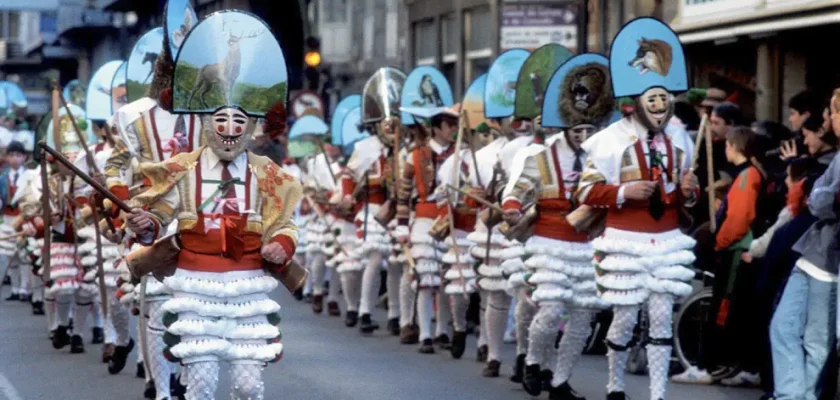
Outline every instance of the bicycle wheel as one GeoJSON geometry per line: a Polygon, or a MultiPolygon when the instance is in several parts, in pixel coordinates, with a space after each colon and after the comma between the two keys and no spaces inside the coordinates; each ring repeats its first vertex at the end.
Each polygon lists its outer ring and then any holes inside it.
{"type": "MultiPolygon", "coordinates": [[[[705,322],[711,310],[712,288],[706,287],[690,296],[682,305],[674,320],[674,345],[679,361],[686,369],[699,363],[702,352],[703,333],[705,326],[705,322]]],[[[716,380],[725,378],[733,375],[739,371],[737,368],[721,365],[716,366],[707,366],[709,374],[716,380]]]]}

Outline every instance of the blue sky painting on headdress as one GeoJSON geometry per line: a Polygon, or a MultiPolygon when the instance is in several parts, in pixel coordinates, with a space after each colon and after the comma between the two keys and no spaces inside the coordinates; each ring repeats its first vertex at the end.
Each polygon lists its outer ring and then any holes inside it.
{"type": "Polygon", "coordinates": [[[329,129],[325,122],[319,117],[312,115],[306,115],[295,121],[290,130],[288,138],[289,140],[298,139],[303,139],[310,135],[323,136],[327,134],[329,129]]]}
{"type": "Polygon", "coordinates": [[[152,82],[155,63],[162,50],[163,32],[163,28],[155,28],[142,36],[135,45],[129,57],[126,68],[127,82],[127,94],[129,103],[135,101],[145,96],[148,89],[152,82]]]}
{"type": "Polygon", "coordinates": [[[111,89],[111,115],[115,114],[119,108],[127,104],[128,104],[126,83],[127,67],[128,63],[124,61],[117,70],[112,80],[111,89]]]}
{"type": "Polygon", "coordinates": [[[472,82],[466,91],[462,103],[462,110],[466,112],[469,123],[469,128],[474,129],[485,120],[484,111],[484,100],[483,96],[487,78],[487,74],[482,74],[472,82]]]}
{"type": "MultiPolygon", "coordinates": [[[[420,66],[411,71],[407,77],[401,93],[401,108],[427,107],[425,108],[449,107],[454,104],[453,93],[450,85],[445,76],[436,68],[429,66],[420,66]]],[[[408,125],[417,123],[411,114],[405,112],[401,112],[401,119],[403,124],[408,125]]]]}
{"type": "Polygon", "coordinates": [[[2,94],[0,94],[0,108],[7,109],[11,108],[12,104],[18,107],[26,107],[27,103],[27,100],[23,91],[17,84],[7,81],[2,81],[0,84],[0,90],[2,90],[2,94]]]}
{"type": "Polygon", "coordinates": [[[183,43],[187,35],[190,31],[198,22],[197,16],[189,0],[168,0],[166,7],[166,15],[165,28],[170,47],[170,53],[173,58],[176,58],[180,47],[183,43]]]}
{"type": "Polygon", "coordinates": [[[345,97],[339,102],[336,107],[334,112],[332,113],[330,126],[331,136],[331,143],[337,146],[341,146],[341,140],[342,124],[347,113],[354,108],[358,108],[361,107],[361,96],[356,94],[345,97]]]}
{"type": "Polygon", "coordinates": [[[112,105],[111,92],[114,76],[119,68],[124,62],[120,60],[115,60],[106,63],[94,73],[88,86],[87,95],[85,103],[87,116],[88,120],[95,120],[104,121],[108,119],[113,115],[111,111],[112,105]]]}
{"type": "Polygon", "coordinates": [[[341,138],[341,143],[343,154],[351,154],[355,143],[370,136],[368,132],[360,128],[362,118],[361,108],[355,108],[349,111],[348,111],[342,123],[341,138]]]}
{"type": "Polygon", "coordinates": [[[527,50],[521,49],[511,49],[501,54],[492,64],[487,74],[484,96],[485,118],[502,118],[511,116],[514,111],[516,85],[520,69],[530,54],[527,50]]]}
{"type": "Polygon", "coordinates": [[[176,62],[173,84],[173,107],[175,113],[212,113],[223,107],[239,107],[251,117],[263,117],[268,110],[277,103],[286,101],[288,74],[285,59],[280,45],[265,22],[251,14],[239,11],[221,11],[208,16],[193,29],[182,46],[176,62]]]}
{"type": "Polygon", "coordinates": [[[637,96],[654,87],[661,87],[672,93],[678,93],[688,90],[688,75],[683,47],[676,33],[666,24],[654,18],[644,17],[635,19],[624,26],[613,41],[610,52],[610,66],[614,97],[637,96]]]}
{"type": "MultiPolygon", "coordinates": [[[[546,127],[567,128],[573,127],[575,124],[565,120],[560,111],[561,107],[561,99],[565,96],[572,96],[572,92],[563,93],[564,82],[568,77],[572,79],[582,72],[594,73],[607,79],[610,77],[604,75],[608,74],[609,61],[604,55],[593,53],[585,53],[574,57],[570,59],[554,72],[549,81],[542,106],[542,126],[546,127]],[[583,70],[594,70],[593,72],[583,70]],[[575,74],[570,76],[570,72],[575,74]]],[[[587,98],[580,109],[587,110],[587,106],[593,106],[597,99],[587,98]]],[[[586,96],[593,96],[593,90],[601,88],[585,88],[589,90],[582,93],[586,96]]],[[[603,94],[614,104],[611,92],[603,94]]],[[[608,91],[604,84],[603,90],[608,91]]],[[[600,114],[605,118],[605,114],[600,114]]]]}

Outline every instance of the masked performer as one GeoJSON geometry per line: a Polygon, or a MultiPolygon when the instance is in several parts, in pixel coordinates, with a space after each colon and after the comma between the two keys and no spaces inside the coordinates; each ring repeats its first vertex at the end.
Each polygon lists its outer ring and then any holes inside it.
{"type": "MultiPolygon", "coordinates": [[[[17,179],[15,194],[10,203],[19,205],[20,212],[13,225],[16,231],[22,232],[25,237],[26,262],[25,266],[30,277],[30,289],[32,297],[33,315],[44,315],[46,309],[44,303],[45,288],[41,270],[42,264],[42,248],[44,243],[43,236],[44,223],[41,208],[41,198],[42,194],[41,185],[40,167],[35,169],[28,169],[17,179]]],[[[48,318],[48,325],[51,329],[55,314],[55,306],[53,302],[48,318]]]]}
{"type": "MultiPolygon", "coordinates": [[[[399,284],[400,311],[399,322],[399,335],[401,344],[417,344],[419,340],[419,329],[415,320],[415,305],[416,291],[412,289],[413,279],[410,263],[401,244],[397,242],[392,248],[392,253],[389,262],[393,265],[400,265],[402,269],[399,284]]],[[[400,164],[400,171],[404,170],[410,152],[416,147],[424,145],[426,138],[426,129],[417,121],[413,119],[405,126],[410,136],[409,144],[400,150],[399,154],[400,164]]],[[[417,197],[416,188],[414,188],[411,195],[412,199],[417,197]]],[[[413,223],[414,216],[412,212],[409,217],[409,224],[413,223]]]]}
{"type": "MultiPolygon", "coordinates": [[[[256,128],[257,118],[266,118],[265,133],[283,132],[286,96],[287,72],[282,50],[265,23],[250,14],[234,10],[212,15],[198,24],[184,43],[175,70],[173,112],[178,113],[201,113],[206,146],[145,168],[143,173],[152,181],[150,189],[131,200],[136,205],[148,204],[149,212],[136,208],[129,217],[129,225],[143,244],[151,244],[171,221],[178,220],[177,236],[165,240],[177,240],[177,257],[165,268],[177,267],[164,283],[174,296],[163,305],[167,335],[165,354],[183,364],[187,388],[186,399],[211,399],[217,388],[220,362],[230,362],[231,397],[235,399],[264,398],[262,371],[266,362],[280,360],[283,347],[280,341],[278,304],[267,296],[278,284],[267,272],[283,272],[295,252],[298,234],[292,215],[302,195],[301,185],[268,158],[255,155],[245,150],[256,128]],[[204,68],[220,66],[221,70],[238,69],[229,82],[207,81],[197,66],[207,62],[203,55],[218,46],[230,46],[230,41],[220,43],[216,38],[227,36],[240,41],[253,41],[256,45],[242,48],[241,59],[223,59],[220,64],[210,64],[204,68]],[[207,85],[222,95],[216,97],[205,97],[195,85],[207,85]],[[252,92],[233,89],[245,84],[252,92]]],[[[213,54],[232,54],[214,50],[213,54]]]]}
{"type": "Polygon", "coordinates": [[[552,354],[559,325],[564,311],[570,315],[560,342],[553,378],[550,398],[567,400],[582,399],[569,387],[568,380],[591,331],[591,320],[596,311],[607,305],[596,296],[595,271],[591,263],[593,252],[586,232],[578,232],[565,218],[577,205],[574,197],[583,168],[585,154],[581,147],[584,140],[609,122],[614,106],[609,79],[608,60],[601,55],[585,54],[571,59],[556,71],[549,82],[543,109],[542,125],[546,128],[563,128],[564,132],[548,137],[543,145],[533,144],[517,153],[503,200],[506,221],[514,227],[524,224],[533,224],[534,234],[525,244],[529,274],[525,276],[525,282],[534,289],[530,297],[539,307],[529,329],[529,341],[523,385],[530,395],[539,396],[549,371],[540,369],[555,360],[545,356],[552,354]],[[534,197],[537,204],[527,205],[534,197]]]}
{"type": "Polygon", "coordinates": [[[652,399],[664,399],[672,350],[672,315],[675,298],[691,293],[690,281],[695,273],[684,266],[694,262],[693,248],[696,241],[680,232],[678,222],[680,207],[693,204],[697,197],[696,179],[689,171],[693,144],[687,135],[666,135],[664,129],[672,114],[674,93],[687,90],[687,76],[683,50],[675,33],[666,24],[651,18],[639,18],[627,24],[614,39],[610,54],[610,67],[614,98],[629,96],[636,98],[636,112],[612,124],[583,144],[588,156],[577,197],[581,203],[606,213],[606,230],[592,242],[594,254],[599,299],[614,306],[614,317],[608,333],[609,380],[607,386],[609,400],[625,399],[623,375],[628,358],[627,352],[641,305],[646,304],[649,316],[649,342],[646,347],[652,399]]]}
{"type": "MultiPolygon", "coordinates": [[[[0,236],[14,236],[16,233],[14,229],[14,221],[20,214],[20,209],[18,204],[12,201],[18,189],[18,182],[27,169],[23,166],[27,159],[28,153],[21,142],[13,141],[7,147],[5,156],[6,166],[0,176],[0,200],[2,204],[3,224],[0,228],[0,236]]],[[[30,279],[30,273],[21,257],[19,249],[20,237],[14,237],[0,241],[0,262],[6,265],[7,274],[11,281],[11,295],[5,300],[10,301],[16,300],[30,301],[29,283],[30,279]]]]}
{"type": "MultiPolygon", "coordinates": [[[[141,163],[164,161],[178,153],[188,153],[198,149],[202,141],[201,132],[201,120],[197,115],[172,113],[172,79],[174,72],[174,60],[180,50],[173,35],[182,29],[181,25],[172,26],[169,21],[184,21],[187,14],[195,22],[196,16],[188,1],[172,0],[166,7],[167,19],[157,47],[151,48],[155,40],[141,41],[136,47],[142,43],[159,53],[152,72],[152,79],[145,93],[135,95],[132,89],[139,86],[129,85],[129,99],[139,98],[118,110],[115,117],[118,134],[112,156],[107,160],[104,172],[109,190],[124,201],[148,189],[150,181],[142,175],[139,167],[141,163]],[[173,145],[177,145],[178,151],[169,151],[173,145]]],[[[171,296],[164,284],[148,276],[143,284],[134,285],[126,281],[119,290],[125,295],[120,301],[126,305],[133,299],[139,315],[138,334],[142,356],[151,370],[145,373],[144,362],[138,359],[138,377],[146,377],[145,397],[155,399],[163,399],[183,391],[175,378],[176,366],[163,356],[165,345],[162,306],[171,296]],[[137,304],[142,296],[144,304],[137,304]]],[[[115,374],[121,371],[131,350],[129,346],[117,346],[109,366],[109,372],[115,374]]],[[[130,232],[125,235],[123,244],[126,251],[140,247],[135,238],[130,232]]],[[[128,68],[128,75],[133,76],[137,72],[141,73],[141,79],[147,76],[148,72],[128,68]]]]}
{"type": "Polygon", "coordinates": [[[400,139],[396,130],[400,128],[398,119],[399,95],[406,75],[398,69],[387,67],[377,71],[366,83],[362,98],[362,123],[373,136],[356,142],[354,149],[341,180],[342,208],[347,209],[352,207],[356,213],[355,222],[357,226],[358,248],[353,256],[359,261],[342,267],[342,284],[347,304],[347,313],[345,323],[348,327],[355,326],[361,313],[360,330],[364,333],[371,333],[380,327],[370,317],[371,312],[377,297],[382,263],[391,252],[391,241],[386,226],[394,217],[389,212],[394,205],[396,194],[394,171],[394,160],[397,156],[399,149],[395,139],[400,139]],[[384,218],[377,218],[380,212],[384,218]],[[381,219],[385,226],[376,220],[381,219]]]}

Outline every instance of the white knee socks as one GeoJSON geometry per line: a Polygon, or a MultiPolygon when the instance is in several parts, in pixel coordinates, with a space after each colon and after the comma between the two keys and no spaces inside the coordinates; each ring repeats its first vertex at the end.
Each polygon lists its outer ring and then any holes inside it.
{"type": "Polygon", "coordinates": [[[368,314],[372,313],[373,307],[375,306],[380,285],[380,274],[383,256],[377,252],[370,252],[368,261],[363,273],[361,288],[361,299],[359,309],[360,315],[368,314]]]}
{"type": "Polygon", "coordinates": [[[184,372],[187,389],[185,396],[186,400],[201,400],[214,399],[216,390],[218,386],[219,364],[214,361],[208,361],[189,364],[185,365],[184,372]]]}
{"type": "Polygon", "coordinates": [[[434,313],[434,289],[418,289],[420,290],[417,301],[417,319],[420,333],[419,336],[420,341],[432,338],[432,331],[431,327],[432,323],[432,317],[434,313]]]}
{"type": "Polygon", "coordinates": [[[488,351],[488,361],[495,360],[500,361],[500,353],[507,324],[507,320],[512,298],[502,291],[485,292],[490,294],[489,295],[485,319],[486,323],[488,351]]]}
{"type": "Polygon", "coordinates": [[[633,334],[633,330],[637,322],[638,316],[638,306],[616,306],[613,310],[614,316],[607,335],[608,345],[609,346],[608,353],[609,377],[607,385],[607,393],[624,391],[624,379],[625,369],[628,359],[628,354],[627,349],[621,350],[617,350],[612,346],[626,346],[632,338],[633,334]]]}
{"type": "Polygon", "coordinates": [[[231,400],[264,400],[264,383],[261,375],[263,368],[262,364],[232,364],[229,371],[231,379],[231,400]]]}
{"type": "Polygon", "coordinates": [[[529,328],[537,309],[527,298],[527,288],[521,288],[517,293],[517,303],[514,318],[515,318],[517,350],[517,355],[525,354],[527,353],[529,334],[529,328]]]}
{"type": "Polygon", "coordinates": [[[400,288],[402,277],[402,265],[395,263],[389,263],[387,270],[386,287],[388,302],[388,319],[399,318],[401,314],[400,304],[402,299],[400,295],[400,288]]]}
{"type": "Polygon", "coordinates": [[[556,387],[568,381],[572,373],[574,367],[580,358],[587,339],[592,331],[591,324],[595,311],[576,309],[571,309],[568,322],[566,323],[564,333],[559,345],[552,383],[552,386],[556,387]]]}
{"type": "Polygon", "coordinates": [[[341,273],[341,278],[347,311],[358,311],[359,309],[361,287],[362,271],[347,271],[341,273]]]}
{"type": "Polygon", "coordinates": [[[546,355],[548,346],[553,348],[557,336],[559,324],[565,307],[561,304],[556,303],[541,305],[533,318],[529,328],[529,341],[525,359],[526,365],[532,365],[539,364],[542,368],[546,368],[549,364],[549,360],[543,357],[546,355]]]}
{"type": "Polygon", "coordinates": [[[400,295],[400,327],[405,327],[411,325],[413,322],[416,292],[412,288],[412,278],[413,280],[411,268],[406,264],[401,267],[404,269],[401,277],[399,289],[400,295]]]}

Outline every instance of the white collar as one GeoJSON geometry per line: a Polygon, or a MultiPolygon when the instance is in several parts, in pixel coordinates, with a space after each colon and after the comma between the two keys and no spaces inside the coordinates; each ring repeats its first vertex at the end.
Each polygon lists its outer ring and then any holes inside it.
{"type": "Polygon", "coordinates": [[[449,146],[445,147],[437,142],[433,139],[431,139],[430,141],[429,139],[429,144],[432,150],[437,154],[441,154],[445,152],[448,148],[448,147],[449,146]]]}
{"type": "MultiPolygon", "coordinates": [[[[244,170],[245,166],[247,163],[247,155],[244,150],[241,154],[234,159],[228,164],[229,170],[232,173],[237,173],[244,170]]],[[[208,148],[204,153],[206,156],[205,160],[208,163],[205,165],[211,169],[215,169],[223,161],[216,154],[212,149],[208,148]]]]}

